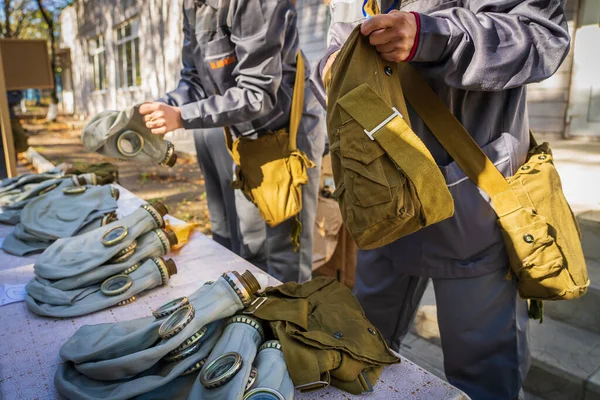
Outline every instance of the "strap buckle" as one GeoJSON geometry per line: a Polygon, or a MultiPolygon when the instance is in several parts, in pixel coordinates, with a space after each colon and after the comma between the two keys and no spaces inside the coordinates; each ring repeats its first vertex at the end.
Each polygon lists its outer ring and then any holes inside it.
{"type": "Polygon", "coordinates": [[[403,118],[402,114],[394,107],[392,107],[393,113],[387,118],[372,130],[370,131],[364,129],[365,134],[372,140],[374,140],[374,139],[373,135],[378,131],[381,129],[397,116],[401,118],[403,118]]]}
{"type": "Polygon", "coordinates": [[[297,386],[294,388],[300,391],[310,391],[323,389],[329,386],[329,382],[323,381],[317,381],[313,382],[297,386]]]}
{"type": "Polygon", "coordinates": [[[362,394],[366,394],[374,392],[373,386],[372,386],[365,373],[364,371],[365,370],[361,371],[361,375],[364,380],[365,385],[366,383],[367,389],[362,392],[362,394]]]}
{"type": "Polygon", "coordinates": [[[246,314],[251,315],[259,309],[268,299],[267,297],[256,297],[250,304],[246,309],[242,311],[242,314],[246,314]]]}

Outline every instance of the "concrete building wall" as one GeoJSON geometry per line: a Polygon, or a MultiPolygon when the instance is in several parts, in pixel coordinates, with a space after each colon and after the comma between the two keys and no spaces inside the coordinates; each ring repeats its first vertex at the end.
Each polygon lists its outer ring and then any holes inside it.
{"type": "Polygon", "coordinates": [[[71,48],[72,73],[74,92],[75,112],[88,115],[107,109],[119,109],[129,105],[158,97],[167,90],[175,87],[178,80],[181,63],[180,51],[182,44],[181,23],[182,19],[180,2],[165,0],[79,0],[62,12],[61,19],[62,28],[61,39],[61,47],[71,48]],[[116,27],[133,20],[139,21],[138,31],[141,81],[139,86],[124,88],[117,88],[117,36],[116,27]],[[94,69],[90,57],[90,40],[103,35],[104,40],[107,87],[103,90],[94,90],[94,69]]]}
{"type": "MultiPolygon", "coordinates": [[[[530,127],[536,133],[549,134],[555,136],[563,136],[566,128],[567,112],[573,65],[573,53],[574,47],[572,44],[569,54],[557,72],[550,78],[542,82],[528,85],[528,106],[530,121],[530,127]]],[[[570,33],[572,39],[577,27],[577,17],[580,5],[580,0],[567,0],[565,7],[570,33]]]]}
{"type": "Polygon", "coordinates": [[[327,33],[329,22],[328,12],[328,7],[324,5],[323,0],[297,0],[296,6],[298,11],[298,26],[300,41],[300,45],[307,57],[312,68],[326,48],[327,33]]]}

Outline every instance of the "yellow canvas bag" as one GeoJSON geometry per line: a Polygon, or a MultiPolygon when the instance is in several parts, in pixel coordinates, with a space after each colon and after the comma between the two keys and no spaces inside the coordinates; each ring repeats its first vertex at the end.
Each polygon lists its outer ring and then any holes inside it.
{"type": "Polygon", "coordinates": [[[249,200],[256,205],[262,217],[266,223],[273,227],[297,215],[302,210],[302,186],[308,182],[307,168],[312,168],[316,165],[308,158],[306,154],[297,148],[296,139],[304,107],[305,71],[303,56],[299,53],[297,57],[297,64],[295,82],[292,101],[289,132],[285,129],[267,133],[255,139],[240,137],[233,141],[229,129],[225,130],[226,142],[236,166],[236,178],[232,185],[233,189],[240,189],[249,200]]]}
{"type": "Polygon", "coordinates": [[[343,46],[325,80],[327,91],[327,127],[330,146],[332,169],[336,188],[333,196],[338,202],[345,225],[358,246],[363,249],[377,248],[452,216],[454,212],[454,203],[443,176],[432,155],[411,128],[398,72],[398,64],[383,61],[368,39],[356,28],[343,46]]]}
{"type": "Polygon", "coordinates": [[[548,143],[538,145],[531,135],[531,145],[527,160],[512,177],[505,178],[419,74],[409,64],[401,64],[400,69],[401,81],[407,100],[446,150],[470,179],[480,188],[490,196],[498,221],[509,257],[511,269],[518,282],[518,291],[522,298],[536,300],[566,300],[578,298],[585,294],[589,285],[585,260],[581,244],[581,236],[576,219],[563,194],[561,183],[548,143]]]}

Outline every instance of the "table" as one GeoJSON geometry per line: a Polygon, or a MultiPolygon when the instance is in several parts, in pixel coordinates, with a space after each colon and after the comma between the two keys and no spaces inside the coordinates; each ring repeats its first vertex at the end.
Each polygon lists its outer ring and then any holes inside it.
{"type": "MultiPolygon", "coordinates": [[[[134,303],[121,307],[115,307],[78,318],[58,319],[40,317],[29,312],[22,301],[0,306],[0,399],[6,400],[21,399],[60,399],[53,385],[53,379],[56,368],[62,362],[59,356],[59,349],[81,326],[139,318],[151,315],[151,310],[176,297],[191,293],[206,281],[218,278],[222,273],[232,270],[241,272],[249,270],[259,276],[260,282],[276,286],[279,282],[243,259],[232,253],[199,232],[194,232],[188,244],[178,251],[166,256],[173,258],[178,268],[178,273],[171,277],[168,286],[160,287],[140,295],[134,303]]],[[[296,394],[296,399],[379,399],[383,400],[402,399],[441,400],[468,399],[465,394],[401,356],[401,363],[384,369],[374,393],[363,396],[353,396],[333,388],[327,388],[316,392],[296,394]]],[[[23,257],[11,256],[0,250],[0,293],[8,288],[10,296],[18,296],[21,289],[33,276],[33,264],[37,256],[23,257]]],[[[124,188],[118,187],[121,194],[117,213],[120,217],[134,211],[143,201],[124,188]]],[[[0,241],[14,229],[0,224],[0,241]]],[[[167,217],[174,225],[182,221],[167,217]]]]}

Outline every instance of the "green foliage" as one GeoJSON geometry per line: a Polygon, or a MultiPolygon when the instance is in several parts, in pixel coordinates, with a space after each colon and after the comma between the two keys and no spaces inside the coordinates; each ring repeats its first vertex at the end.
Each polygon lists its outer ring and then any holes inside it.
{"type": "Polygon", "coordinates": [[[48,38],[48,24],[44,15],[50,20],[53,26],[53,35],[58,38],[59,28],[59,16],[61,11],[66,7],[72,4],[74,0],[3,0],[0,10],[0,37],[29,39],[36,38],[48,38]]]}

